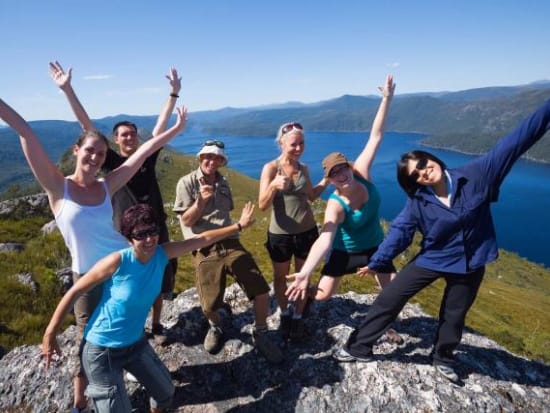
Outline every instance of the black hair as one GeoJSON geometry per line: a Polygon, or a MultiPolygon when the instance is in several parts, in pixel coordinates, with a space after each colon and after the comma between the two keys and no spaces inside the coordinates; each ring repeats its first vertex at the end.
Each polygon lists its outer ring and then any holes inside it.
{"type": "Polygon", "coordinates": [[[141,203],[143,204],[137,204],[130,207],[125,210],[121,218],[120,227],[120,231],[124,237],[131,241],[132,239],[132,233],[137,226],[148,226],[159,225],[158,215],[154,209],[150,205],[141,203]]]}
{"type": "Polygon", "coordinates": [[[112,130],[113,134],[113,136],[117,136],[117,131],[120,126],[127,126],[133,128],[136,133],[137,133],[138,130],[136,124],[132,123],[134,122],[126,121],[122,121],[118,122],[114,125],[112,130]]]}
{"type": "Polygon", "coordinates": [[[417,190],[422,185],[417,182],[418,174],[416,171],[409,175],[408,168],[408,161],[413,160],[428,159],[436,163],[441,167],[442,171],[447,168],[445,163],[440,159],[434,155],[428,152],[420,150],[413,150],[402,155],[400,160],[397,165],[397,179],[399,184],[408,196],[412,197],[417,190]]]}

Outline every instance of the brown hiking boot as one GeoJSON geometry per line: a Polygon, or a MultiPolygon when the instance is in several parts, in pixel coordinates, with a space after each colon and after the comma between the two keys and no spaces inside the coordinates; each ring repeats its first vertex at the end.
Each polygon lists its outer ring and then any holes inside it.
{"type": "Polygon", "coordinates": [[[256,347],[264,356],[269,362],[275,364],[283,362],[284,357],[279,347],[269,339],[267,332],[259,332],[255,330],[253,333],[253,340],[256,347]]]}

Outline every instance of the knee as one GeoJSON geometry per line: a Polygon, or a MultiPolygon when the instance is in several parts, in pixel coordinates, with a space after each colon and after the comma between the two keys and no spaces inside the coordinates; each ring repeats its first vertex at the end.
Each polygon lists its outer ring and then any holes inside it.
{"type": "Polygon", "coordinates": [[[175,388],[174,384],[170,380],[170,382],[166,384],[165,388],[163,390],[163,395],[159,396],[155,399],[151,398],[150,403],[152,408],[162,409],[171,407],[173,400],[175,392],[175,388]]]}

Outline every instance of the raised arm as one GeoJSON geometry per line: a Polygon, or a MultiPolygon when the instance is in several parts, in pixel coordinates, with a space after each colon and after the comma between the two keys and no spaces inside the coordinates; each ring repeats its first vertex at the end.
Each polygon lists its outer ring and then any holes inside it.
{"type": "Polygon", "coordinates": [[[17,112],[0,98],[0,118],[16,131],[19,136],[23,152],[34,175],[43,189],[47,192],[50,202],[50,206],[53,206],[54,201],[62,194],[63,186],[63,175],[56,165],[49,159],[42,145],[34,133],[30,126],[17,112]]]}
{"type": "Polygon", "coordinates": [[[177,108],[177,117],[176,122],[173,127],[158,135],[151,138],[144,143],[120,166],[106,175],[105,179],[109,188],[111,196],[129,181],[141,166],[147,157],[165,145],[169,141],[183,130],[186,124],[187,112],[186,108],[182,106],[181,108],[177,108]]]}
{"type": "Polygon", "coordinates": [[[107,279],[114,273],[120,264],[120,253],[116,252],[111,254],[99,261],[82,277],[72,286],[62,298],[57,307],[45,331],[42,342],[42,352],[46,362],[46,368],[48,368],[53,355],[60,355],[61,353],[56,336],[65,317],[69,311],[77,297],[86,292],[107,279]]]}
{"type": "Polygon", "coordinates": [[[287,279],[293,280],[292,284],[288,287],[285,293],[289,299],[293,301],[299,298],[305,299],[310,280],[313,272],[321,260],[326,257],[331,248],[338,226],[343,220],[345,216],[344,210],[338,202],[333,200],[329,199],[325,212],[325,217],[322,230],[319,236],[310,249],[308,256],[303,266],[299,272],[287,276],[287,279]]]}
{"type": "Polygon", "coordinates": [[[364,148],[357,158],[354,164],[354,170],[364,178],[370,181],[370,169],[374,161],[378,149],[383,139],[385,122],[391,101],[393,97],[395,86],[392,75],[388,75],[386,79],[385,85],[379,88],[382,94],[382,99],[371,128],[369,138],[364,148]]]}
{"type": "Polygon", "coordinates": [[[177,71],[174,67],[170,67],[169,74],[165,76],[169,81],[171,91],[160,113],[155,126],[151,135],[155,136],[165,131],[166,129],[169,118],[173,111],[178,97],[181,89],[181,77],[178,77],[177,71]]]}
{"type": "Polygon", "coordinates": [[[235,224],[220,228],[203,232],[195,237],[181,241],[169,242],[162,245],[169,258],[174,258],[212,244],[251,226],[254,222],[254,206],[251,202],[247,202],[243,207],[240,218],[235,224]]]}
{"type": "Polygon", "coordinates": [[[48,63],[50,75],[56,84],[65,94],[73,112],[83,130],[96,130],[90,118],[76,95],[71,83],[72,73],[72,67],[66,73],[58,61],[48,63]]]}

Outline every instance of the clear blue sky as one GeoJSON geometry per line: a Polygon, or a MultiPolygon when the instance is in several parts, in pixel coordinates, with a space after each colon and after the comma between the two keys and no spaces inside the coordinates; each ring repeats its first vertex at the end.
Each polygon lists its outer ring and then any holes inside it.
{"type": "Polygon", "coordinates": [[[182,100],[191,112],[228,106],[243,107],[291,101],[314,102],[348,94],[365,95],[375,93],[387,73],[394,73],[399,93],[469,89],[478,87],[517,85],[550,78],[550,1],[513,0],[400,0],[396,1],[338,0],[332,1],[192,0],[154,1],[0,0],[1,61],[0,96],[28,119],[73,119],[68,106],[48,75],[48,61],[57,59],[66,67],[73,66],[73,85],[92,118],[122,113],[152,115],[157,113],[168,92],[168,83],[164,76],[172,64],[180,71],[183,79],[182,100]]]}

